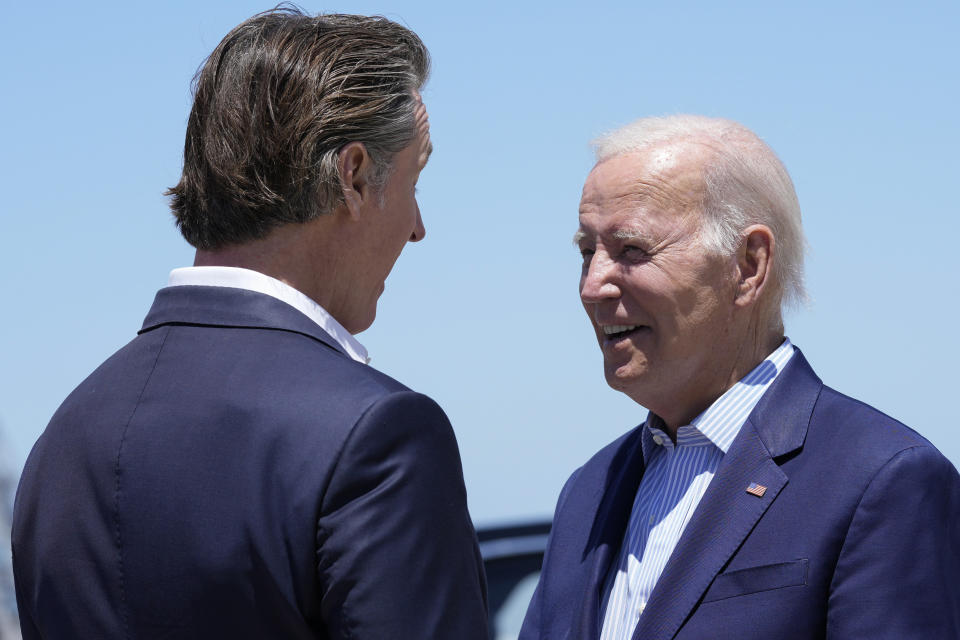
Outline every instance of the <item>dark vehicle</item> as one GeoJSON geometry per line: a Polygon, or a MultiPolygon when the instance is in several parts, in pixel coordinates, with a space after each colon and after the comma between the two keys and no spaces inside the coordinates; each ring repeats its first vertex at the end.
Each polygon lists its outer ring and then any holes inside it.
{"type": "Polygon", "coordinates": [[[478,528],[478,537],[487,577],[489,597],[491,640],[517,640],[525,612],[538,582],[547,539],[552,524],[548,520],[510,526],[478,528]]]}

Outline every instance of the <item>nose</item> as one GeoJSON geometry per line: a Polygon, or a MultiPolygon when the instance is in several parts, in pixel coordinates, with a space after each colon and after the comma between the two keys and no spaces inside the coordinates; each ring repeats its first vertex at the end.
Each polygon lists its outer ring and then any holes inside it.
{"type": "Polygon", "coordinates": [[[418,242],[425,237],[425,230],[418,204],[416,206],[416,223],[409,240],[411,242],[418,242]]]}
{"type": "Polygon", "coordinates": [[[595,303],[607,299],[619,297],[620,293],[619,287],[615,282],[616,263],[605,253],[599,251],[593,255],[588,263],[584,265],[580,281],[580,295],[583,303],[595,303]]]}

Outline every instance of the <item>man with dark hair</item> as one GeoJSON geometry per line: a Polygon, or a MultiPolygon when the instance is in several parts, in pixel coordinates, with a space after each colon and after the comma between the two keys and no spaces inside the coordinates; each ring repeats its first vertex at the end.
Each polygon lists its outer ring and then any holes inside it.
{"type": "Polygon", "coordinates": [[[385,19],[345,15],[310,16],[283,8],[260,14],[231,31],[206,61],[195,82],[195,99],[187,130],[182,180],[170,192],[178,227],[197,251],[194,267],[173,270],[135,339],[106,361],[66,399],[35,446],[26,465],[17,496],[13,541],[17,594],[24,638],[487,638],[483,567],[467,509],[459,453],[449,421],[437,404],[367,365],[365,349],[352,337],[372,324],[385,279],[405,245],[425,237],[414,186],[431,152],[427,115],[418,93],[428,74],[428,53],[416,34],[385,19]]]}

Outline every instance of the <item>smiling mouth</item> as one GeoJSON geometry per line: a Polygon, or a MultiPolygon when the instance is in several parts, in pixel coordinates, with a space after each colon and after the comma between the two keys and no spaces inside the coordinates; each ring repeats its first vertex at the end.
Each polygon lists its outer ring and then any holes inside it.
{"type": "Polygon", "coordinates": [[[640,331],[649,330],[649,327],[645,325],[602,325],[601,328],[607,341],[616,341],[629,336],[640,331]]]}

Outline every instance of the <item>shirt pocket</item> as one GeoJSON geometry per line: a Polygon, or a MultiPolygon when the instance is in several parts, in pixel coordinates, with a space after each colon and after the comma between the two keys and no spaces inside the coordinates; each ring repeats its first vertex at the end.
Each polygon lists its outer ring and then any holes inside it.
{"type": "Polygon", "coordinates": [[[705,595],[702,602],[706,603],[733,597],[794,586],[806,586],[808,566],[808,559],[804,558],[791,561],[736,570],[718,575],[705,595]]]}

